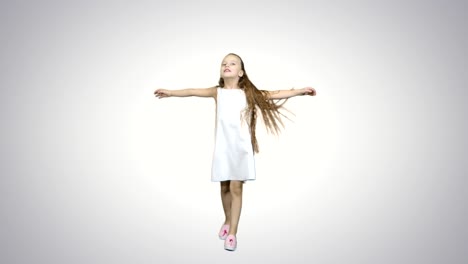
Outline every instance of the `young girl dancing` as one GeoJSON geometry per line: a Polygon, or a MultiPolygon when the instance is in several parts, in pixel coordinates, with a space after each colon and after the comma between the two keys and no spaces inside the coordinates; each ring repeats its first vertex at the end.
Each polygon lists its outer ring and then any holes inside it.
{"type": "Polygon", "coordinates": [[[157,89],[154,93],[157,98],[194,96],[214,98],[216,105],[216,124],[215,141],[211,177],[212,182],[220,182],[221,190],[221,198],[225,216],[225,220],[218,235],[220,239],[225,240],[224,249],[234,251],[238,245],[236,236],[242,207],[242,194],[244,181],[255,180],[255,174],[254,153],[258,153],[259,149],[255,133],[256,127],[257,112],[260,111],[268,132],[278,133],[282,124],[280,110],[284,102],[280,104],[278,100],[301,95],[316,95],[315,89],[310,87],[299,89],[270,91],[260,90],[249,80],[241,56],[231,53],[223,58],[220,69],[220,78],[217,86],[209,88],[193,88],[177,90],[157,89]]]}

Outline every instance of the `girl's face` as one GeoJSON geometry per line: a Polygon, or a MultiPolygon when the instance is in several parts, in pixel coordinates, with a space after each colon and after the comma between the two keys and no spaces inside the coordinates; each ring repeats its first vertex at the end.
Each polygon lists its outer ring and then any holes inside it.
{"type": "Polygon", "coordinates": [[[228,78],[239,78],[243,76],[243,73],[240,60],[237,56],[233,55],[230,54],[225,57],[222,62],[220,70],[220,74],[223,79],[228,78]]]}

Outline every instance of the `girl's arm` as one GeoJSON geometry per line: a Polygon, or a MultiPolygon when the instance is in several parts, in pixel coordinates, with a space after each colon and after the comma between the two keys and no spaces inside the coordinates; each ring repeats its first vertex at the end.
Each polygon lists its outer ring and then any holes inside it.
{"type": "Polygon", "coordinates": [[[159,98],[159,99],[169,97],[187,97],[191,96],[204,97],[211,97],[215,98],[217,90],[215,89],[218,87],[214,86],[216,87],[204,88],[192,88],[176,90],[158,89],[154,92],[155,96],[159,98]]]}
{"type": "Polygon", "coordinates": [[[271,91],[267,91],[269,95],[269,99],[285,99],[296,96],[303,95],[308,95],[315,96],[316,92],[314,88],[310,87],[304,87],[306,88],[299,89],[283,90],[271,91]]]}

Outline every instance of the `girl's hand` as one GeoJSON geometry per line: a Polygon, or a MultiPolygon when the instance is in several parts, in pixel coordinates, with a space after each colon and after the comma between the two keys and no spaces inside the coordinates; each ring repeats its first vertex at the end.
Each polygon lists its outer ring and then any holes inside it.
{"type": "Polygon", "coordinates": [[[307,95],[314,96],[316,95],[316,90],[314,88],[310,87],[305,87],[304,89],[303,87],[304,93],[303,95],[307,95]]]}
{"type": "Polygon", "coordinates": [[[163,89],[157,89],[154,93],[156,97],[160,98],[159,99],[167,97],[170,97],[171,95],[169,90],[163,89]]]}

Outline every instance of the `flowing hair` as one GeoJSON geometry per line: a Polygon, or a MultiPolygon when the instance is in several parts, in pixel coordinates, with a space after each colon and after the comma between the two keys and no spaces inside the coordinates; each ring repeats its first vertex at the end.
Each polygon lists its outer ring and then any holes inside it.
{"type": "MultiPolygon", "coordinates": [[[[257,111],[259,110],[261,114],[267,130],[267,132],[274,134],[279,134],[280,130],[280,126],[284,127],[281,116],[287,117],[279,111],[287,100],[287,99],[280,103],[281,100],[274,101],[269,99],[269,95],[268,91],[258,89],[250,80],[245,70],[244,62],[240,56],[230,52],[228,55],[233,55],[239,58],[241,64],[241,68],[244,74],[239,79],[238,85],[245,93],[247,103],[246,114],[246,120],[249,125],[252,146],[255,153],[259,152],[258,142],[256,136],[256,131],[257,111]]],[[[224,87],[224,80],[221,76],[218,83],[218,87],[224,87]]]]}

